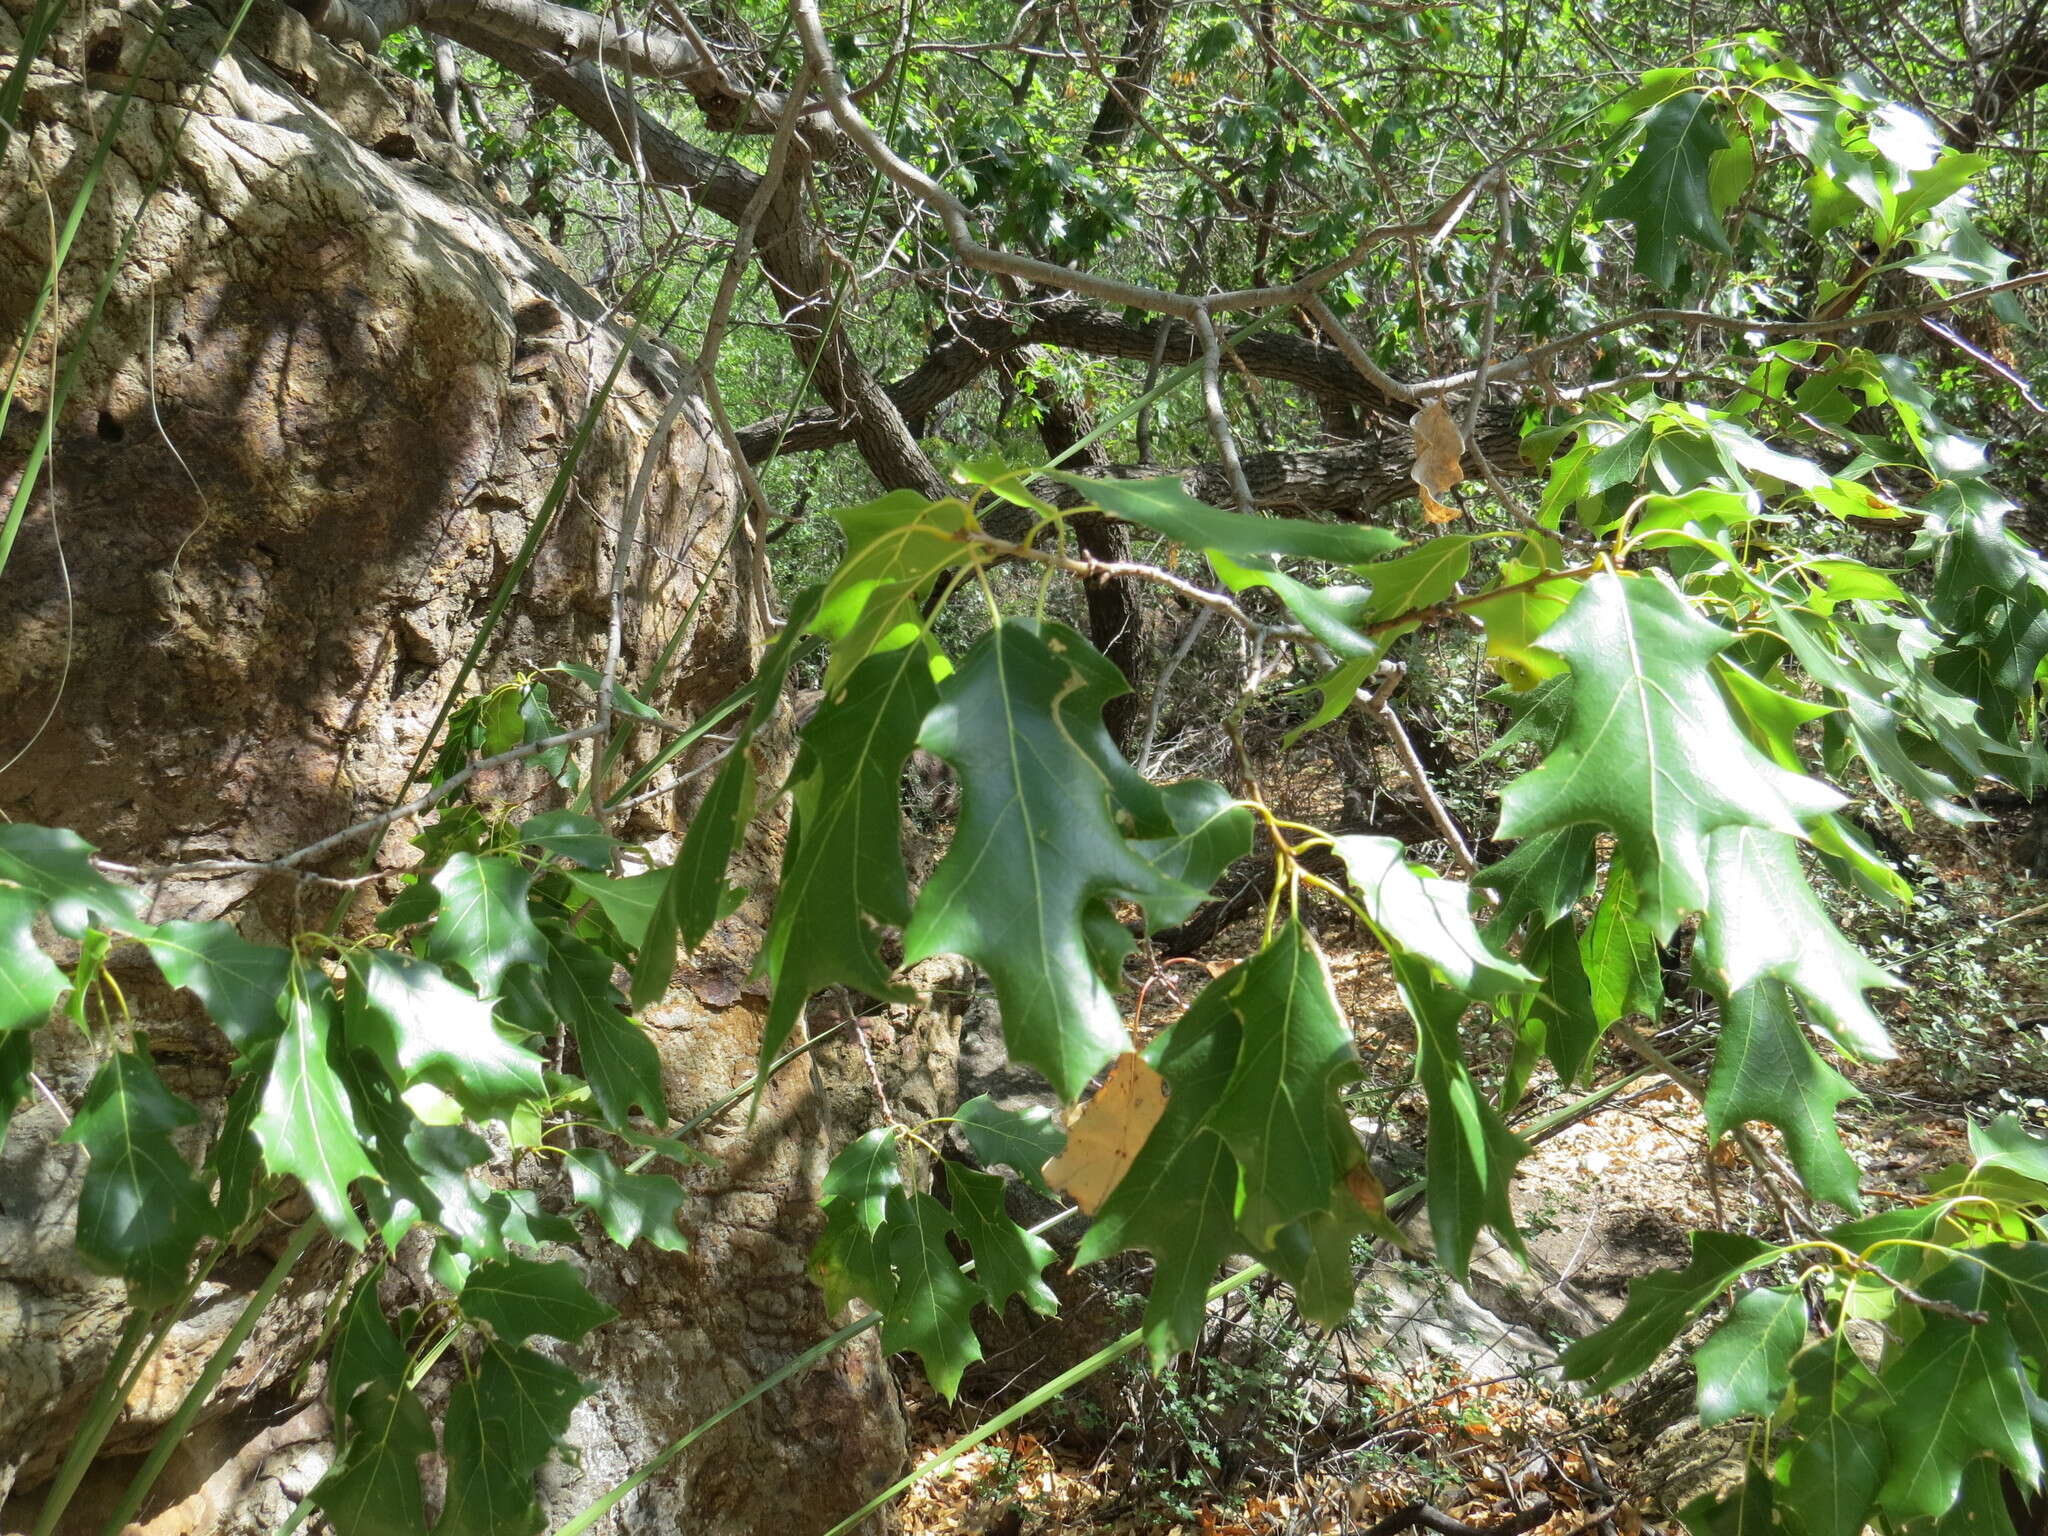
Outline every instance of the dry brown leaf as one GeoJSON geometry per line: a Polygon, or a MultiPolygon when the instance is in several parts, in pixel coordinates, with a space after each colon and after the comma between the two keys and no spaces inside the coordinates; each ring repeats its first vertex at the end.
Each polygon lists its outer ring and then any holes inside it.
{"type": "Polygon", "coordinates": [[[1376,1215],[1385,1215],[1385,1187],[1369,1167],[1359,1164],[1348,1170],[1345,1177],[1347,1187],[1360,1207],[1376,1215]]]}
{"type": "Polygon", "coordinates": [[[1101,1087],[1070,1121],[1065,1149],[1041,1168],[1046,1183],[1070,1196],[1084,1213],[1092,1216],[1120,1182],[1166,1108],[1165,1080],[1135,1052],[1125,1052],[1117,1061],[1101,1087]]]}
{"type": "Polygon", "coordinates": [[[1463,441],[1458,425],[1440,398],[1425,405],[1410,422],[1416,450],[1410,477],[1418,484],[1426,518],[1433,523],[1447,522],[1458,516],[1458,511],[1437,499],[1463,481],[1464,477],[1461,460],[1463,441]]]}

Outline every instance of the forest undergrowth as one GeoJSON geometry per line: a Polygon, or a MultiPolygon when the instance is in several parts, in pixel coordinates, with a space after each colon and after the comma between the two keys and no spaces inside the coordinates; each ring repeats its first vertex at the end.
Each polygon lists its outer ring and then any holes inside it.
{"type": "MultiPolygon", "coordinates": [[[[1525,1269],[1496,1247],[1473,1282],[1488,1306],[1385,1241],[1359,1243],[1360,1304],[1342,1329],[1312,1328],[1270,1278],[1230,1298],[1212,1314],[1200,1348],[1156,1376],[1136,1362],[1116,1367],[916,1484],[894,1514],[895,1528],[915,1536],[1007,1536],[1111,1530],[1182,1536],[1390,1536],[1409,1528],[1460,1536],[1627,1536],[1680,1529],[1678,1508],[1739,1484],[1753,1424],[1700,1427],[1691,1369],[1672,1356],[1620,1398],[1593,1399],[1562,1379],[1551,1362],[1574,1335],[1567,1313],[1591,1327],[1619,1315],[1631,1277],[1684,1262],[1689,1229],[1773,1230],[1782,1215],[1731,1139],[1711,1140],[1700,1103],[1617,1042],[1586,1089],[1623,1088],[1541,1139],[1518,1171],[1514,1194],[1535,1261],[1525,1269]]],[[[1859,1092],[1836,1117],[1873,1209],[1925,1199],[1927,1176],[1969,1161],[1968,1127],[2005,1114],[2048,1126],[2048,888],[2040,873],[2038,813],[2016,805],[1991,822],[1966,826],[1883,813],[1868,825],[1919,896],[1904,912],[1844,902],[1837,919],[1909,984],[1879,1003],[1900,1052],[1891,1062],[1837,1062],[1859,1092]]],[[[1381,1170],[1402,1177],[1420,1168],[1424,1114],[1413,1084],[1392,1067],[1411,1058],[1414,1030],[1374,940],[1334,911],[1320,916],[1331,972],[1367,1073],[1353,1107],[1381,1170]]],[[[1303,820],[1419,816],[1395,753],[1338,727],[1299,748],[1269,792],[1278,813],[1303,820]]],[[[1073,1336],[1035,1319],[1003,1337],[950,1404],[904,1359],[897,1365],[920,1462],[1045,1379],[1045,1351],[1074,1348],[1073,1336]]],[[[1176,979],[1213,973],[1258,946],[1261,909],[1254,901],[1187,955],[1150,954],[1145,995],[1170,1019],[1176,979]]],[[[1135,1322],[1149,1278],[1139,1262],[1113,1274],[1055,1274],[1070,1329],[1093,1311],[1105,1337],[1135,1322]]],[[[1487,774],[1500,774],[1491,737],[1461,730],[1486,704],[1454,688],[1438,691],[1432,734],[1484,743],[1439,786],[1479,825],[1487,774]]],[[[1669,971],[1669,1009],[1652,1039],[1669,1061],[1705,1054],[1712,999],[1684,990],[1682,963],[1669,971]]],[[[1574,1100],[1540,1067],[1522,1092],[1522,1112],[1539,1119],[1574,1100]]],[[[1198,722],[1163,749],[1196,765],[1216,750],[1198,722]]],[[[1782,1149],[1774,1127],[1755,1126],[1761,1143],[1782,1149]]]]}

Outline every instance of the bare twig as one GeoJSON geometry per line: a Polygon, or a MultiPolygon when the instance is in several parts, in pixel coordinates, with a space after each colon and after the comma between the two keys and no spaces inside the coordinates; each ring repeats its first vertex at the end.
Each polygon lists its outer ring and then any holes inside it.
{"type": "Polygon", "coordinates": [[[464,767],[416,798],[297,850],[269,860],[202,860],[189,863],[152,866],[104,866],[132,877],[147,879],[200,877],[238,873],[269,872],[296,872],[297,866],[335,848],[426,812],[479,774],[599,735],[600,727],[595,723],[533,742],[525,743],[464,767]]]}

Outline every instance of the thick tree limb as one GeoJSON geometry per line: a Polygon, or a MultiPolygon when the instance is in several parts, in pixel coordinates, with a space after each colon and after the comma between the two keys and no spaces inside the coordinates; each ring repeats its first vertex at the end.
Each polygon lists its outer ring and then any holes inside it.
{"type": "MultiPolygon", "coordinates": [[[[854,440],[869,468],[887,489],[908,488],[935,500],[949,493],[947,486],[904,423],[901,412],[859,359],[843,326],[827,326],[833,288],[822,235],[803,208],[800,178],[791,176],[776,187],[759,218],[755,242],[763,272],[797,358],[807,368],[833,419],[848,423],[840,438],[854,440]]],[[[541,95],[560,104],[601,137],[629,164],[637,157],[653,183],[682,192],[734,226],[746,223],[762,178],[755,173],[687,142],[643,109],[593,64],[564,62],[475,23],[434,23],[436,29],[520,74],[541,95]]]]}
{"type": "MultiPolygon", "coordinates": [[[[1201,344],[1192,326],[1170,318],[1131,321],[1076,296],[1040,294],[1012,314],[979,312],[955,316],[916,369],[886,389],[906,418],[918,423],[1004,357],[1026,346],[1043,346],[1150,363],[1157,353],[1164,368],[1200,361],[1201,344]]],[[[1249,337],[1228,350],[1230,364],[1255,377],[1294,385],[1312,394],[1362,406],[1374,414],[1394,414],[1404,422],[1413,407],[1371,384],[1340,351],[1299,335],[1269,332],[1249,337]]],[[[850,438],[852,428],[831,411],[811,411],[795,419],[784,436],[780,417],[743,427],[738,436],[750,462],[758,464],[781,453],[820,451],[850,438]]]]}
{"type": "MultiPolygon", "coordinates": [[[[291,0],[317,30],[332,38],[354,42],[373,51],[395,33],[414,26],[452,36],[479,33],[541,53],[562,64],[591,63],[626,69],[637,77],[677,82],[691,93],[712,129],[770,134],[789,108],[783,93],[755,89],[734,81],[700,37],[661,27],[624,25],[615,17],[540,0],[291,0]]],[[[808,131],[830,130],[820,102],[802,112],[813,124],[808,131]]]]}

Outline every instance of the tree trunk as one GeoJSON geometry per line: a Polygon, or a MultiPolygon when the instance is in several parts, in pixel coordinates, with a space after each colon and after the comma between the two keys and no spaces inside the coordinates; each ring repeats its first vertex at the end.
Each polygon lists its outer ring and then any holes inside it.
{"type": "MultiPolygon", "coordinates": [[[[232,5],[177,7],[146,64],[151,0],[71,6],[35,66],[0,176],[0,338],[20,337],[48,265],[52,205],[60,222],[124,85],[136,91],[0,442],[0,484],[10,496],[45,417],[53,361],[83,356],[0,592],[0,815],[73,828],[122,863],[276,857],[393,805],[593,397],[629,348],[574,480],[468,689],[562,661],[602,662],[621,507],[659,417],[688,374],[670,355],[619,328],[477,179],[419,86],[319,39],[296,13],[262,0],[212,73],[232,5]],[[90,337],[85,315],[131,219],[138,230],[90,337]]],[[[831,1328],[806,1269],[818,1181],[835,1136],[822,1084],[798,1067],[779,1076],[751,1128],[742,1114],[711,1129],[720,1166],[688,1175],[683,1255],[587,1242],[569,1257],[621,1315],[570,1360],[598,1385],[571,1430],[583,1463],[544,1474],[543,1499],[557,1522],[831,1328]]],[[[80,1151],[57,1143],[58,1110],[41,1097],[13,1120],[0,1153],[0,1487],[7,1530],[31,1524],[37,1488],[64,1453],[125,1319],[121,1287],[82,1270],[71,1251],[80,1151]]],[[[624,1503],[605,1528],[789,1535],[822,1529],[897,1472],[905,1428],[872,1335],[734,1418],[624,1503]]],[[[297,1371],[356,1255],[321,1243],[237,1359],[146,1515],[191,1532],[273,1531],[326,1464],[323,1421],[297,1371]]],[[[656,703],[685,719],[747,678],[756,641],[740,584],[748,561],[719,555],[742,509],[732,466],[700,408],[686,400],[658,459],[627,586],[622,675],[641,678],[706,580],[713,585],[656,703]]],[[[753,937],[743,912],[645,1019],[668,1068],[670,1110],[685,1116],[750,1078],[766,1001],[740,986],[753,937]]],[[[169,1414],[268,1263],[259,1253],[218,1268],[108,1443],[110,1457],[140,1449],[169,1414]]],[[[274,874],[164,884],[154,918],[234,916],[252,937],[276,939],[325,922],[334,890],[274,874]]],[[[222,1036],[138,970],[130,997],[170,1086],[217,1114],[230,1059],[222,1036]]],[[[56,1101],[75,1106],[93,1055],[65,1025],[37,1037],[37,1072],[56,1101]]],[[[673,796],[641,806],[628,834],[670,849],[686,807],[673,796]]],[[[72,1509],[81,1523],[117,1495],[133,1466],[105,1461],[72,1509]]],[[[567,1192],[531,1159],[493,1170],[559,1208],[567,1192]]],[[[12,68],[28,0],[0,0],[0,77],[12,68]]],[[[387,870],[418,858],[402,822],[377,850],[387,870]]],[[[417,1268],[402,1248],[389,1300],[415,1300],[417,1268]]],[[[566,677],[554,693],[569,724],[589,716],[566,677]]],[[[535,789],[531,776],[492,787],[515,802],[535,789]]],[[[317,867],[352,873],[361,843],[317,867]]]]}

